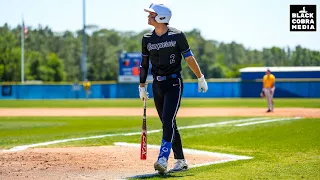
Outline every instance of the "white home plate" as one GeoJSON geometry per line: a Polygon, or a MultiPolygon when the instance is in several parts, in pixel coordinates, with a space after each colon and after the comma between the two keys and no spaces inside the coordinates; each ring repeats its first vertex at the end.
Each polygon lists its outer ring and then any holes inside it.
{"type": "MultiPolygon", "coordinates": [[[[189,166],[189,168],[191,168],[210,165],[215,164],[223,163],[231,161],[251,159],[253,157],[245,156],[240,156],[236,155],[219,153],[190,149],[184,148],[184,154],[189,166]]],[[[148,143],[147,147],[148,149],[147,160],[142,160],[138,159],[136,163],[140,164],[141,160],[143,162],[145,166],[150,167],[147,169],[143,168],[140,170],[144,169],[143,172],[142,172],[137,175],[136,175],[129,177],[121,177],[124,178],[139,178],[150,177],[158,175],[158,173],[154,171],[153,166],[154,162],[156,161],[160,146],[158,145],[149,145],[148,143]]],[[[140,145],[141,144],[135,144],[120,142],[116,142],[118,143],[113,143],[117,146],[126,147],[132,147],[136,149],[137,156],[139,157],[140,145]]],[[[173,152],[171,151],[170,157],[168,163],[168,170],[172,167],[173,167],[174,160],[173,156],[173,152]]]]}

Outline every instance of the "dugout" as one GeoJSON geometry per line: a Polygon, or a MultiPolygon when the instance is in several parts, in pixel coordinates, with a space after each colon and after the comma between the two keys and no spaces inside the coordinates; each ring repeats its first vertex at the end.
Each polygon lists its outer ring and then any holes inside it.
{"type": "Polygon", "coordinates": [[[316,66],[299,66],[295,67],[248,67],[240,69],[241,83],[241,97],[259,97],[259,94],[262,88],[262,79],[265,74],[266,70],[269,68],[271,72],[276,78],[276,90],[274,96],[277,97],[292,97],[315,98],[320,98],[320,67],[316,66]]]}

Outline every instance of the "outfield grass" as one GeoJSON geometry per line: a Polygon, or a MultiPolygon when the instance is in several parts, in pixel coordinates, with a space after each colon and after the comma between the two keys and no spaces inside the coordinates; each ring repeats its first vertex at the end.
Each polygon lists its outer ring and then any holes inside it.
{"type": "MultiPolygon", "coordinates": [[[[138,117],[1,117],[0,122],[0,149],[9,148],[16,146],[60,139],[75,138],[80,137],[107,134],[120,133],[141,132],[142,117],[138,117]]],[[[209,118],[202,118],[200,122],[194,118],[184,118],[178,121],[182,126],[201,123],[206,123],[222,121],[230,119],[229,117],[209,118]]],[[[87,145],[85,146],[104,145],[110,145],[114,142],[105,142],[98,139],[99,144],[83,141],[77,141],[71,144],[74,146],[80,146],[87,145]]],[[[148,117],[148,129],[157,129],[161,128],[159,119],[155,117],[148,117]]],[[[239,120],[240,118],[234,118],[239,120]]]]}
{"type": "MultiPolygon", "coordinates": [[[[76,108],[99,107],[141,107],[142,103],[140,99],[114,99],[98,100],[94,99],[86,100],[0,100],[0,108],[18,108],[23,107],[34,108],[38,107],[55,108],[68,108],[72,107],[76,108]]],[[[224,99],[216,98],[218,99],[211,98],[205,99],[201,99],[183,98],[182,100],[181,107],[266,107],[266,100],[259,98],[248,99],[244,98],[224,99]]],[[[297,107],[316,108],[320,108],[320,99],[294,99],[274,98],[275,107],[297,107]]],[[[153,99],[148,100],[148,107],[154,107],[153,99]]]]}
{"type": "MultiPolygon", "coordinates": [[[[320,179],[320,171],[319,167],[320,161],[320,143],[319,139],[320,135],[320,119],[303,119],[299,120],[277,122],[238,127],[231,124],[208,128],[188,129],[180,130],[183,140],[184,147],[204,150],[216,152],[229,153],[254,157],[253,159],[226,163],[191,169],[186,172],[174,174],[170,176],[174,178],[183,177],[186,179],[296,179],[320,179]]],[[[141,131],[141,117],[48,117],[5,117],[0,119],[0,148],[9,148],[18,145],[22,145],[66,138],[106,134],[108,133],[131,132],[141,131]]],[[[140,135],[134,136],[109,137],[98,139],[94,139],[53,145],[49,147],[110,145],[114,142],[125,142],[140,143],[140,135]]],[[[239,118],[223,117],[207,117],[203,118],[178,118],[178,126],[200,124],[220,121],[224,121],[239,118]]],[[[156,118],[148,118],[148,130],[158,129],[161,128],[160,121],[156,118]]],[[[148,143],[153,144],[160,144],[161,137],[161,133],[148,134],[148,143]]],[[[151,179],[160,179],[160,177],[155,177],[151,179]]]]}

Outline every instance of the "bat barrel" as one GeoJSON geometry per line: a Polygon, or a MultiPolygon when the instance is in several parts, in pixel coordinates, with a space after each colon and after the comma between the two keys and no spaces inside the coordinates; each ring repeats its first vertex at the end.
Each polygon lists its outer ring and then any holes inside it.
{"type": "Polygon", "coordinates": [[[147,139],[146,132],[144,131],[142,132],[141,141],[141,148],[140,159],[142,160],[146,160],[147,158],[147,139]]]}
{"type": "Polygon", "coordinates": [[[147,132],[146,115],[146,100],[144,100],[144,109],[143,116],[142,131],[141,140],[141,144],[140,159],[142,160],[146,160],[147,158],[147,132]]]}

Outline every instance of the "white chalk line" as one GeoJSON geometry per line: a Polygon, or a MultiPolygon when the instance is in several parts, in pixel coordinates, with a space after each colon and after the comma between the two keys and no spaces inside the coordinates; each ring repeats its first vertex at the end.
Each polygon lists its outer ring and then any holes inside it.
{"type": "Polygon", "coordinates": [[[205,124],[195,125],[179,127],[178,129],[180,130],[181,129],[189,129],[205,127],[214,127],[218,125],[233,124],[233,123],[244,122],[260,120],[262,120],[271,119],[267,117],[259,117],[257,118],[253,118],[245,119],[235,120],[225,121],[213,123],[205,124]]]}
{"type": "Polygon", "coordinates": [[[285,121],[292,120],[303,119],[303,117],[293,117],[289,118],[281,118],[268,120],[260,121],[249,122],[247,123],[237,124],[234,126],[245,126],[258,124],[267,123],[279,121],[285,121]]]}
{"type": "MultiPolygon", "coordinates": [[[[230,154],[217,153],[213,152],[203,151],[192,149],[183,148],[185,153],[203,155],[207,155],[211,157],[213,157],[226,158],[226,159],[213,162],[204,163],[200,164],[197,164],[189,166],[189,168],[192,168],[217,164],[240,160],[252,159],[254,157],[245,156],[241,156],[230,154]]],[[[258,124],[265,123],[280,121],[292,120],[303,119],[303,117],[292,117],[290,118],[280,118],[267,120],[261,121],[257,121],[239,124],[234,125],[236,126],[245,126],[258,124]]],[[[156,173],[153,173],[151,174],[146,174],[138,175],[128,178],[147,178],[154,177],[160,174],[156,173]]],[[[140,147],[140,144],[117,143],[116,143],[114,144],[120,146],[133,147],[140,147]]],[[[148,145],[148,148],[159,148],[159,146],[152,145],[148,145]]],[[[220,124],[223,124],[227,122],[225,122],[220,122],[220,124]]]]}
{"type": "MultiPolygon", "coordinates": [[[[230,159],[250,159],[251,157],[228,154],[212,152],[199,150],[193,149],[184,148],[183,150],[185,153],[201,155],[205,155],[211,157],[216,157],[230,159]]],[[[128,143],[124,142],[117,142],[113,144],[117,146],[127,147],[131,147],[140,148],[141,144],[128,143]]],[[[158,145],[153,145],[149,144],[148,143],[147,148],[158,149],[159,149],[160,146],[158,145]]]]}
{"type": "MultiPolygon", "coordinates": [[[[212,165],[215,164],[220,164],[229,162],[234,161],[238,161],[238,159],[231,159],[227,160],[220,160],[213,162],[206,163],[200,164],[196,164],[188,167],[188,169],[199,167],[212,165]]],[[[159,173],[151,173],[149,174],[142,174],[134,176],[128,177],[127,178],[135,179],[136,178],[149,178],[154,177],[159,175],[159,173]]],[[[124,179],[120,179],[122,180],[126,180],[126,178],[122,178],[124,179]]]]}
{"type": "MultiPolygon", "coordinates": [[[[86,140],[91,139],[95,139],[107,137],[122,136],[126,136],[141,135],[141,130],[140,132],[124,133],[113,134],[109,134],[93,136],[77,138],[73,138],[67,139],[57,140],[39,143],[32,144],[19,146],[14,147],[8,150],[2,150],[2,152],[12,152],[25,150],[29,148],[35,147],[44,146],[55,144],[68,142],[75,141],[86,140]]],[[[256,118],[241,119],[235,120],[225,121],[213,123],[196,125],[187,126],[183,126],[178,128],[179,130],[184,129],[189,129],[207,127],[213,127],[218,125],[233,124],[233,123],[246,122],[260,120],[264,120],[269,119],[271,118],[262,117],[258,117],[256,118]]],[[[153,130],[147,131],[148,134],[160,132],[163,130],[161,129],[156,129],[158,130],[153,130]]]]}
{"type": "MultiPolygon", "coordinates": [[[[243,160],[252,159],[253,157],[246,156],[242,156],[230,154],[220,153],[205,151],[193,149],[183,148],[184,153],[201,155],[205,155],[210,157],[214,157],[223,158],[223,160],[213,161],[215,162],[210,162],[199,164],[190,165],[188,169],[192,168],[206,166],[214,164],[217,164],[224,163],[232,161],[243,160]]],[[[129,147],[140,148],[140,144],[127,143],[123,142],[116,142],[118,143],[114,143],[114,145],[119,146],[125,147],[129,147]]],[[[146,174],[138,175],[131,177],[127,177],[130,178],[141,178],[152,177],[160,174],[156,173],[152,173],[150,174],[146,174]]],[[[155,145],[150,145],[148,144],[147,148],[158,149],[159,149],[159,146],[155,145]]]]}

